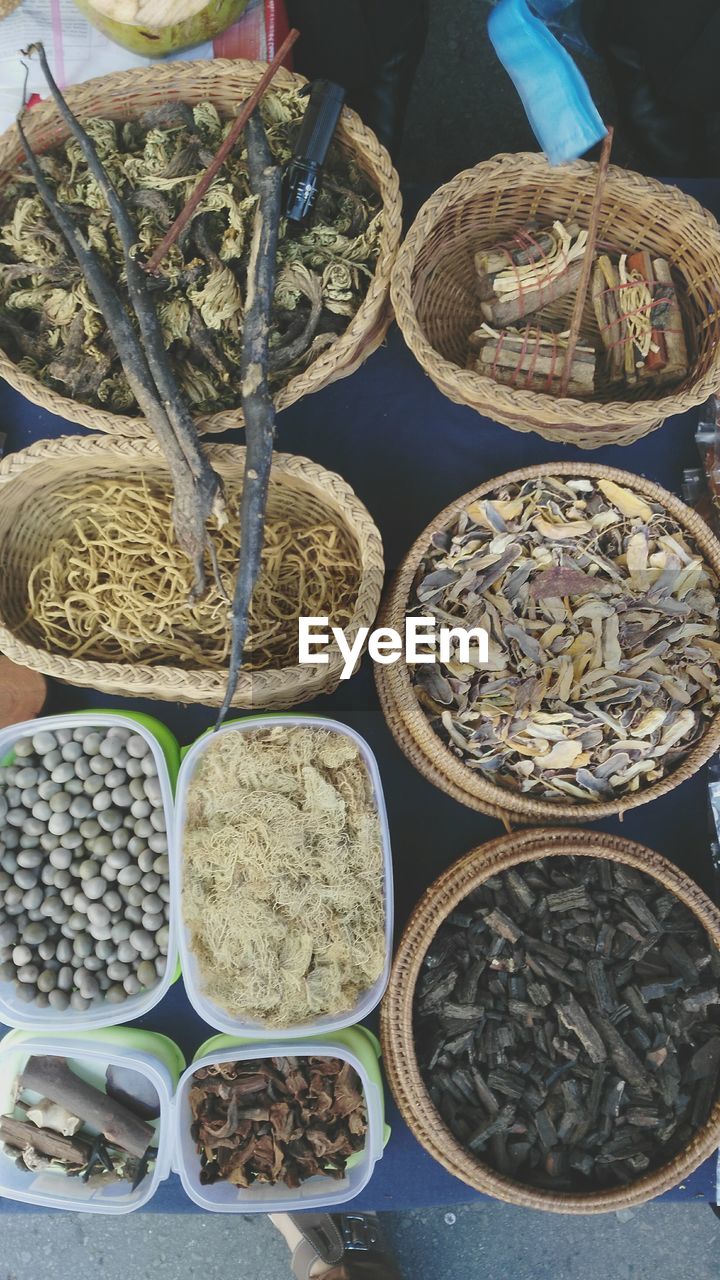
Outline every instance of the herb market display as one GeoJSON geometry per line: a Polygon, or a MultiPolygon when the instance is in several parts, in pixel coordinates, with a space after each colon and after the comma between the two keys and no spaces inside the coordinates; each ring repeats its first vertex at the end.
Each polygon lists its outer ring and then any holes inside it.
{"type": "Polygon", "coordinates": [[[0,766],[0,979],[13,987],[12,1001],[73,1019],[106,1003],[117,1006],[120,1017],[124,1002],[158,986],[165,975],[169,943],[169,864],[163,791],[152,749],[145,737],[121,723],[114,727],[45,727],[13,744],[13,762],[0,766]]]}
{"type": "Polygon", "coordinates": [[[156,1156],[156,1122],[160,1115],[160,1100],[149,1080],[141,1073],[128,1068],[108,1067],[103,1087],[90,1083],[62,1056],[31,1056],[14,1084],[12,1105],[0,1119],[0,1148],[29,1173],[80,1180],[92,1193],[114,1183],[126,1183],[133,1193],[153,1170],[156,1156]]]}
{"type": "Polygon", "coordinates": [[[392,727],[415,763],[443,787],[447,778],[466,803],[491,806],[525,818],[577,819],[583,806],[603,814],[619,811],[675,784],[701,765],[717,744],[719,696],[718,601],[720,550],[703,522],[668,493],[626,473],[591,466],[534,467],[488,483],[443,512],[416,543],[399,574],[384,615],[389,626],[403,613],[432,616],[438,624],[485,628],[488,636],[488,664],[471,649],[469,661],[441,662],[383,669],[375,677],[392,727]]]}
{"type": "Polygon", "coordinates": [[[706,1122],[718,1094],[720,1071],[720,954],[695,915],[659,882],[630,866],[594,858],[555,857],[530,861],[487,877],[444,921],[426,953],[415,999],[415,1033],[421,1074],[443,1119],[458,1140],[499,1173],[534,1186],[578,1192],[626,1183],[676,1157],[706,1122]]]}
{"type": "MultiPolygon", "coordinates": [[[[70,253],[30,175],[19,169],[4,185],[0,211],[0,341],[22,371],[70,399],[126,416],[139,415],[138,404],[85,275],[70,253]]],[[[230,154],[187,227],[151,280],[163,338],[173,370],[194,415],[240,408],[239,369],[247,301],[247,275],[256,198],[251,189],[246,152],[240,142],[230,154]]],[[[347,147],[333,144],[311,226],[291,235],[280,225],[269,362],[270,386],[275,393],[335,342],[359,308],[372,279],[379,252],[382,226],[382,199],[347,147]]],[[[213,158],[230,126],[208,99],[191,106],[172,101],[124,121],[98,115],[83,122],[131,219],[141,261],[150,257],[185,204],[197,180],[213,158]]],[[[96,181],[74,138],[40,157],[42,171],[66,210],[83,227],[118,297],[125,297],[125,260],[96,181]]],[[[306,102],[297,90],[269,91],[261,101],[269,146],[277,164],[287,162],[306,102]]]]}
{"type": "Polygon", "coordinates": [[[208,1187],[222,1180],[246,1189],[256,1184],[283,1184],[294,1190],[311,1178],[343,1179],[348,1159],[364,1148],[368,1124],[361,1082],[350,1063],[333,1057],[295,1056],[217,1063],[199,1068],[193,1075],[189,1096],[193,1138],[201,1161],[200,1184],[208,1187]]]}
{"type": "MultiPolygon", "coordinates": [[[[207,559],[209,590],[196,604],[191,601],[192,567],[172,537],[172,498],[168,487],[149,476],[135,475],[69,481],[56,498],[63,506],[63,529],[31,571],[27,584],[27,613],[16,633],[23,639],[56,653],[110,662],[171,663],[182,667],[226,670],[231,646],[230,598],[240,550],[240,529],[228,522],[213,538],[217,580],[207,559]]],[[[329,616],[337,626],[348,627],[354,612],[360,578],[359,552],[345,528],[297,504],[274,514],[277,499],[271,487],[259,578],[251,601],[249,634],[244,660],[245,669],[281,668],[297,662],[297,621],[300,616],[329,616]]],[[[240,487],[227,484],[226,497],[232,509],[238,506],[240,487]]]]}
{"type": "Polygon", "coordinates": [[[182,909],[190,967],[198,974],[191,981],[212,1022],[221,1015],[251,1026],[292,1029],[331,1015],[351,1014],[360,999],[381,980],[386,962],[386,913],[383,833],[379,805],[368,766],[355,742],[348,735],[326,727],[280,721],[272,727],[229,729],[207,741],[194,764],[181,799],[182,909]]]}

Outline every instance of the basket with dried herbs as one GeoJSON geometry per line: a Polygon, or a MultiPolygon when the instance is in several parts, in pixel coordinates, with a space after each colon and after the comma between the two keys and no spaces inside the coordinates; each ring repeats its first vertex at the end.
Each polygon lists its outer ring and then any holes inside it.
{"type": "Polygon", "coordinates": [[[518,1205],[560,1213],[600,1213],[638,1205],[679,1184],[717,1149],[720,1127],[720,912],[692,879],[654,851],[622,838],[591,830],[536,828],[503,836],[477,848],[448,868],[419,900],[400,941],[382,1011],[381,1030],[385,1071],[399,1108],[418,1140],[448,1171],[477,1190],[518,1205]]]}
{"type": "MultiPolygon", "coordinates": [[[[381,340],[389,322],[389,274],[402,231],[398,178],[384,149],[353,112],[343,112],[315,216],[306,230],[295,236],[281,226],[270,374],[278,408],[356,368],[381,340]]],[[[15,127],[0,137],[0,225],[0,373],[26,396],[70,420],[119,434],[147,430],[109,339],[104,321],[24,165],[15,127]]],[[[260,63],[218,62],[171,63],[117,73],[67,90],[67,102],[93,136],[139,235],[138,263],[144,265],[187,200],[237,114],[267,69],[260,63]]],[[[237,368],[255,202],[250,190],[246,149],[236,144],[186,229],[152,280],[170,357],[202,429],[219,431],[242,422],[237,368]]],[[[121,251],[101,195],[66,127],[59,127],[50,103],[44,102],[25,115],[24,131],[71,216],[88,228],[90,239],[123,299],[126,281],[121,251]]],[[[272,155],[280,164],[289,154],[305,108],[302,78],[280,70],[262,102],[272,155]]]]}
{"type": "Polygon", "coordinates": [[[450,661],[384,669],[377,677],[393,722],[420,768],[432,767],[435,781],[451,780],[455,794],[524,818],[559,815],[576,821],[581,807],[614,813],[680,781],[711,753],[718,731],[720,659],[719,627],[720,548],[703,522],[669,494],[627,474],[598,467],[536,467],[487,484],[443,513],[414,546],[390,597],[386,621],[393,626],[401,611],[433,617],[438,624],[486,629],[489,661],[482,662],[476,649],[461,661],[455,649],[450,661]]]}
{"type": "MultiPolygon", "coordinates": [[[[242,535],[234,520],[216,531],[204,559],[208,587],[202,598],[192,598],[193,568],[172,537],[172,479],[157,447],[148,441],[79,436],[37,443],[0,466],[0,545],[6,571],[0,583],[0,648],[17,662],[68,682],[122,694],[219,705],[223,700],[232,641],[231,594],[242,535]]],[[[248,644],[233,705],[284,708],[336,687],[343,667],[340,653],[333,652],[326,667],[297,664],[297,617],[304,613],[332,616],[351,634],[374,620],[382,584],[381,540],[365,509],[342,479],[298,456],[274,454],[259,578],[252,599],[248,644]]],[[[227,487],[229,503],[236,510],[241,493],[245,451],[234,446],[208,445],[208,458],[227,487]]]]}
{"type": "MultiPolygon", "coordinates": [[[[89,286],[50,219],[31,177],[20,170],[4,187],[0,208],[0,341],[22,371],[69,398],[123,415],[137,415],[138,407],[89,286]]],[[[240,407],[237,371],[241,352],[247,265],[255,201],[250,189],[245,151],[239,146],[228,158],[177,245],[168,254],[153,282],[165,343],[182,388],[195,414],[209,414],[240,407]]],[[[378,257],[382,217],[380,196],[346,151],[337,145],[332,149],[312,225],[298,234],[282,229],[279,239],[270,362],[271,387],[277,392],[333,343],[362,303],[378,257]]],[[[84,123],[135,224],[140,255],[149,258],[184,205],[198,177],[213,158],[229,126],[210,100],[191,107],[178,103],[150,109],[134,119],[123,122],[97,115],[84,123]]],[[[124,261],[96,183],[73,139],[41,157],[42,169],[64,205],[81,224],[121,297],[124,290],[124,261]]],[[[270,92],[264,97],[262,110],[272,154],[280,164],[288,160],[305,102],[299,94],[270,92]]]]}
{"type": "Polygon", "coordinates": [[[425,957],[415,1001],[415,1030],[420,1068],[431,1098],[454,1136],[493,1169],[520,1182],[557,1191],[584,1192],[629,1182],[675,1157],[707,1121],[720,1084],[720,954],[695,916],[658,882],[631,867],[600,859],[562,857],[527,862],[488,878],[443,922],[425,957]]]}

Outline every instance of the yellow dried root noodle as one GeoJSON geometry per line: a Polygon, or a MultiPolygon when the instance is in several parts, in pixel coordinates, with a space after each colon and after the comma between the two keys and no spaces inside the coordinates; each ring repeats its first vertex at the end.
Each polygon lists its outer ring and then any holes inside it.
{"type": "Polygon", "coordinates": [[[227,732],[213,739],[202,756],[189,786],[184,843],[183,915],[206,995],[232,1016],[259,1022],[269,1027],[291,1027],[323,1015],[348,1011],[383,972],[385,920],[381,829],[370,776],[356,745],[344,735],[322,728],[287,725],[253,731],[227,732]]]}
{"type": "MultiPolygon", "coordinates": [[[[58,496],[63,506],[63,524],[53,545],[32,570],[27,587],[27,614],[19,630],[25,638],[60,654],[110,661],[136,661],[222,669],[227,663],[231,637],[229,601],[218,588],[208,563],[209,591],[199,603],[189,604],[192,575],[189,561],[173,539],[170,490],[144,475],[131,479],[111,476],[68,484],[58,496]]],[[[336,523],[303,512],[300,503],[292,516],[274,512],[272,484],[260,575],[253,597],[245,666],[251,669],[277,668],[297,662],[297,619],[300,615],[329,616],[333,625],[347,627],[352,617],[360,576],[359,556],[351,536],[336,523]]],[[[226,596],[231,598],[239,553],[239,521],[230,521],[222,531],[212,533],[226,596]]],[[[237,510],[239,490],[228,485],[228,507],[237,510]]]]}

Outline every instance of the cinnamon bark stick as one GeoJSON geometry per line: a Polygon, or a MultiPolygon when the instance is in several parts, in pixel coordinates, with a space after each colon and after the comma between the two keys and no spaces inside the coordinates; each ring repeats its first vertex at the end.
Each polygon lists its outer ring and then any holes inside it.
{"type": "Polygon", "coordinates": [[[65,1058],[46,1056],[30,1058],[20,1079],[20,1089],[35,1092],[65,1107],[72,1113],[103,1134],[107,1141],[138,1158],[143,1156],[155,1138],[154,1129],[136,1116],[127,1108],[81,1079],[69,1068],[65,1058]]]}
{"type": "Polygon", "coordinates": [[[512,324],[571,292],[579,282],[583,267],[584,259],[577,259],[569,264],[565,271],[537,288],[523,289],[514,297],[504,300],[496,297],[491,301],[482,301],[481,306],[482,313],[486,321],[496,327],[504,327],[512,324]]]}
{"type": "Polygon", "coordinates": [[[145,266],[145,270],[151,273],[156,272],[170,248],[175,242],[194,213],[220,169],[236,143],[263,95],[301,33],[293,27],[256,86],[244,104],[217,153],[200,178],[186,204],[145,266]]]}
{"type": "Polygon", "coordinates": [[[40,1129],[31,1123],[14,1119],[10,1117],[0,1117],[0,1140],[21,1151],[31,1148],[42,1155],[59,1160],[67,1164],[81,1166],[87,1163],[91,1149],[90,1145],[75,1138],[69,1139],[46,1129],[40,1129]]]}
{"type": "Polygon", "coordinates": [[[568,338],[565,370],[560,385],[560,395],[566,395],[571,373],[573,355],[578,341],[594,258],[598,232],[602,199],[609,165],[614,129],[610,127],[603,141],[598,167],[597,180],[589,219],[588,234],[584,255],[580,260],[581,272],[574,304],[568,338]]]}

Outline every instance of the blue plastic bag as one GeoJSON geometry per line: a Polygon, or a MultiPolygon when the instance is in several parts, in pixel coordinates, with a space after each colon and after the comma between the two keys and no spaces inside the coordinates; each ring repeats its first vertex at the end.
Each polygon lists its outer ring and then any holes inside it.
{"type": "MultiPolygon", "coordinates": [[[[541,20],[533,14],[525,0],[500,0],[488,18],[488,32],[497,55],[516,86],[535,136],[552,164],[559,164],[578,158],[604,137],[606,130],[586,83],[571,57],[541,20]]],[[[557,9],[562,7],[562,0],[534,0],[535,4],[557,9]]]]}

